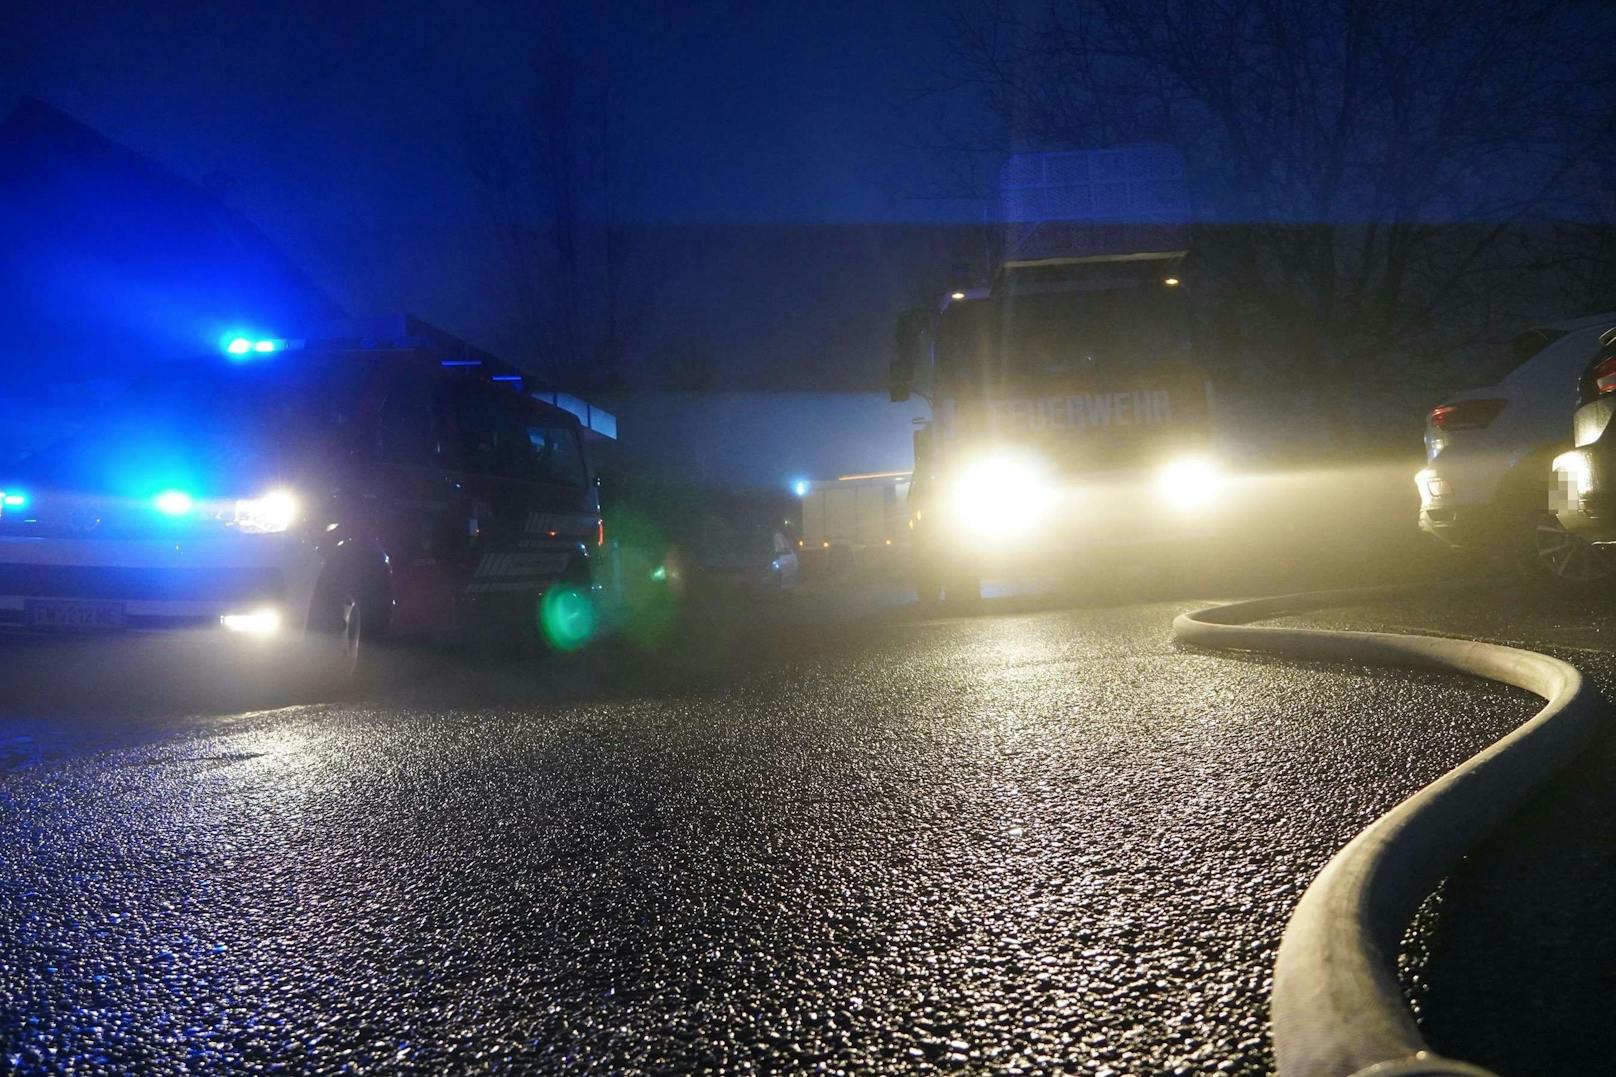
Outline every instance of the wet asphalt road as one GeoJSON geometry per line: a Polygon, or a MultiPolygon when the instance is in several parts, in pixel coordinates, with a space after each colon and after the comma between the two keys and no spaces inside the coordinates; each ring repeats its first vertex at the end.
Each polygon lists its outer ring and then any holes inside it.
{"type": "MultiPolygon", "coordinates": [[[[1609,1019],[1616,983],[1616,755],[1616,725],[1595,739],[1575,762],[1492,839],[1465,860],[1444,885],[1422,940],[1429,956],[1422,970],[1422,1026],[1435,1049],[1508,1075],[1600,1075],[1616,1069],[1616,1024],[1609,1019]]],[[[1309,623],[1352,629],[1407,631],[1485,638],[1545,651],[1573,663],[1594,680],[1608,700],[1616,700],[1616,597],[1608,590],[1549,597],[1510,589],[1380,602],[1367,607],[1320,612],[1309,623]]]]}
{"type": "MultiPolygon", "coordinates": [[[[924,618],[909,610],[692,625],[662,652],[501,663],[409,656],[394,687],[364,703],[303,705],[246,715],[155,697],[138,680],[153,664],[59,646],[5,651],[13,669],[69,669],[90,703],[12,705],[0,735],[0,918],[0,1040],[6,1065],[24,1072],[514,1071],[983,1070],[1106,1073],[1265,1073],[1273,1064],[1264,1021],[1269,972],[1280,929],[1312,873],[1366,821],[1531,713],[1525,695],[1452,678],[1233,658],[1175,648],[1168,623],[1189,602],[1044,609],[1003,601],[972,617],[924,618]]],[[[1510,1016],[1470,1019],[1487,948],[1519,893],[1448,908],[1486,884],[1460,874],[1414,944],[1407,977],[1439,1045],[1462,1055],[1509,1036],[1510,1016]]],[[[1368,625],[1442,618],[1418,603],[1324,616],[1368,625]]],[[[1498,843],[1494,859],[1544,846],[1529,832],[1498,843]]],[[[1563,789],[1586,812],[1597,767],[1563,789]]],[[[1487,604],[1450,603],[1454,632],[1487,604]]]]}

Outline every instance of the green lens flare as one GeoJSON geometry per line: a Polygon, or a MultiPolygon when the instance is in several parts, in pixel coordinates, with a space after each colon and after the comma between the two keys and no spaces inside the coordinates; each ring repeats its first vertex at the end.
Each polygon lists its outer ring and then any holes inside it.
{"type": "Polygon", "coordinates": [[[666,581],[668,574],[666,566],[662,565],[658,565],[650,574],[650,578],[655,581],[659,582],[666,581]]]}
{"type": "Polygon", "coordinates": [[[594,605],[589,596],[575,587],[562,585],[547,591],[541,599],[539,611],[539,626],[547,641],[558,650],[571,651],[582,647],[592,639],[596,630],[596,614],[594,605]]]}

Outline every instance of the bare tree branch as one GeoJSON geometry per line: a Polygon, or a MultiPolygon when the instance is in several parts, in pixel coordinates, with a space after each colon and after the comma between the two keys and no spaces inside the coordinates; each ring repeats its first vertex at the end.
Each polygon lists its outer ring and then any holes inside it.
{"type": "Polygon", "coordinates": [[[1600,55],[1616,17],[1609,7],[1541,0],[1407,4],[1397,0],[1057,0],[1018,5],[988,0],[950,12],[951,86],[979,92],[1018,147],[1048,150],[1165,141],[1185,155],[1199,222],[1192,257],[1207,270],[1198,276],[1200,301],[1245,312],[1244,340],[1314,388],[1346,388],[1415,352],[1431,362],[1472,347],[1478,318],[1487,334],[1564,312],[1567,275],[1608,280],[1613,249],[1608,175],[1616,120],[1616,68],[1600,55]]]}
{"type": "Polygon", "coordinates": [[[533,87],[524,132],[505,134],[506,142],[526,150],[516,158],[495,148],[502,144],[490,131],[477,132],[470,147],[471,171],[512,296],[512,311],[529,346],[526,364],[553,382],[573,388],[611,387],[631,376],[626,365],[650,311],[655,270],[640,227],[631,219],[640,182],[626,127],[626,107],[617,85],[599,68],[582,69],[569,46],[565,25],[558,14],[536,57],[533,87]]]}

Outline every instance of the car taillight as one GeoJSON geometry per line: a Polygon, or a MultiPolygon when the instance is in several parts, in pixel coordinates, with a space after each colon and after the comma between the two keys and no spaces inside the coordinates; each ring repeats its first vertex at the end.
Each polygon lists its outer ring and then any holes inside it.
{"type": "Polygon", "coordinates": [[[1503,409],[1507,401],[1503,399],[1487,398],[1463,401],[1438,406],[1429,413],[1428,422],[1432,427],[1443,430],[1478,429],[1487,427],[1503,409]]]}
{"type": "Polygon", "coordinates": [[[1588,376],[1592,382],[1597,394],[1616,392],[1616,352],[1600,359],[1589,371],[1588,376]]]}

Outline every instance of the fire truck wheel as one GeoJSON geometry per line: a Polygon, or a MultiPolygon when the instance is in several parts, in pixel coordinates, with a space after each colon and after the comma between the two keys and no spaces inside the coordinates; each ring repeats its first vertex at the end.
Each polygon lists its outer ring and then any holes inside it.
{"type": "Polygon", "coordinates": [[[358,689],[366,685],[375,668],[375,644],[382,631],[384,613],[371,588],[365,587],[360,573],[349,570],[336,570],[318,587],[310,617],[310,637],[314,650],[316,673],[334,689],[341,691],[358,689]]]}
{"type": "Polygon", "coordinates": [[[924,606],[936,605],[943,595],[943,579],[941,573],[932,565],[922,563],[917,565],[913,574],[916,593],[918,603],[924,606]]]}
{"type": "Polygon", "coordinates": [[[978,602],[981,597],[981,582],[978,573],[966,570],[957,570],[949,574],[944,584],[945,600],[949,605],[964,606],[978,602]]]}

